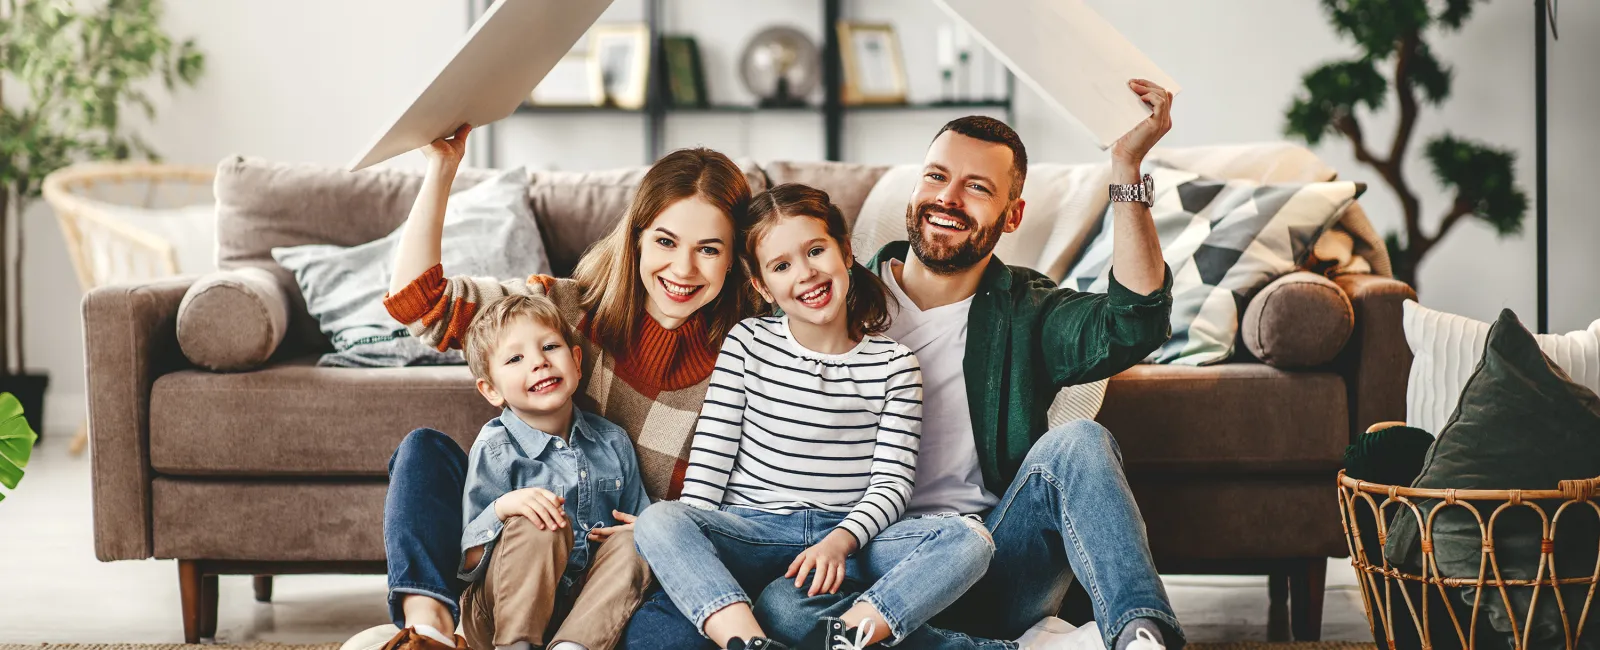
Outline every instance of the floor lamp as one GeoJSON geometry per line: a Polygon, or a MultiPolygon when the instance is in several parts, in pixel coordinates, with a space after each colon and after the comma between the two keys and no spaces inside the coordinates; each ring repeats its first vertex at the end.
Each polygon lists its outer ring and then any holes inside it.
{"type": "Polygon", "coordinates": [[[1536,216],[1537,316],[1538,332],[1549,333],[1548,297],[1548,236],[1547,228],[1548,206],[1547,190],[1548,186],[1547,79],[1547,48],[1546,33],[1547,25],[1551,35],[1557,38],[1555,0],[1534,0],[1536,18],[1535,23],[1536,113],[1536,216]]]}

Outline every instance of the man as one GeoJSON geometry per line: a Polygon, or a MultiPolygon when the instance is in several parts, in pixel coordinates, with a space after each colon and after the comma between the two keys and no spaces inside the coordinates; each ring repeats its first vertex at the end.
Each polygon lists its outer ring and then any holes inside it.
{"type": "MultiPolygon", "coordinates": [[[[901,648],[1015,648],[1011,640],[1057,610],[1074,576],[1085,583],[1105,645],[1118,650],[1178,649],[1184,641],[1150,556],[1144,525],[1122,472],[1120,454],[1108,430],[1091,421],[1076,421],[1046,433],[1046,412],[1059,388],[1106,378],[1135,364],[1170,337],[1171,283],[1148,206],[1148,187],[1139,173],[1143,158],[1170,128],[1171,94],[1151,82],[1136,79],[1128,84],[1153,111],[1112,147],[1113,272],[1108,294],[1088,294],[1060,288],[1036,271],[1005,265],[992,254],[1001,234],[1016,231],[1024,215],[1025,147],[1011,127],[987,117],[966,117],[947,124],[933,140],[907,211],[907,241],[888,244],[869,265],[889,286],[901,305],[888,335],[914,350],[924,370],[924,422],[915,485],[908,516],[954,514],[981,517],[996,551],[987,576],[935,622],[908,634],[901,648]]],[[[808,598],[789,578],[769,584],[756,606],[764,628],[780,639],[800,639],[824,616],[840,616],[855,597],[830,595],[808,598]]],[[[660,593],[649,599],[629,627],[629,647],[645,647],[675,636],[670,602],[660,593]]]]}
{"type": "MultiPolygon", "coordinates": [[[[1112,188],[1115,225],[1112,280],[1108,294],[1085,294],[1059,288],[1036,272],[1004,265],[992,255],[1001,233],[1016,231],[1024,215],[1025,148],[1012,129],[989,118],[961,118],[945,126],[928,149],[922,175],[907,210],[908,242],[889,244],[872,263],[902,304],[888,335],[913,349],[924,368],[925,409],[922,447],[909,515],[981,514],[997,548],[989,573],[939,621],[978,637],[1014,639],[1040,619],[1056,611],[1074,575],[1085,581],[1106,644],[1121,649],[1144,639],[1174,647],[1181,643],[1178,626],[1150,558],[1143,522],[1126,484],[1115,443],[1104,427],[1082,420],[1045,433],[1046,411],[1059,387],[1107,378],[1139,361],[1169,337],[1170,283],[1151,216],[1144,198],[1140,167],[1144,156],[1170,127],[1170,94],[1149,82],[1133,81],[1129,87],[1154,108],[1152,114],[1113,146],[1113,184],[1136,186],[1112,188]]],[[[761,598],[774,625],[803,625],[831,612],[833,598],[807,599],[790,585],[775,582],[761,598]]],[[[975,647],[972,639],[931,629],[905,641],[907,647],[975,647]]],[[[795,637],[805,630],[784,630],[777,635],[795,637]]]]}

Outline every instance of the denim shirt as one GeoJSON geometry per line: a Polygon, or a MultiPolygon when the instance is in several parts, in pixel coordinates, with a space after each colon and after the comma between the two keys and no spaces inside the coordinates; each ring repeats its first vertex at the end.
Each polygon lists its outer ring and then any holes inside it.
{"type": "Polygon", "coordinates": [[[463,580],[476,581],[483,577],[503,527],[493,507],[496,498],[522,488],[543,488],[565,499],[564,510],[575,539],[563,580],[565,586],[575,574],[586,569],[592,554],[587,533],[593,528],[619,525],[611,510],[637,515],[649,504],[631,440],[621,428],[599,416],[574,407],[572,424],[567,441],[529,426],[508,409],[483,427],[469,454],[468,470],[463,497],[464,527],[461,543],[463,562],[458,572],[463,580]],[[471,572],[465,570],[465,551],[481,545],[485,547],[481,560],[471,572]]]}

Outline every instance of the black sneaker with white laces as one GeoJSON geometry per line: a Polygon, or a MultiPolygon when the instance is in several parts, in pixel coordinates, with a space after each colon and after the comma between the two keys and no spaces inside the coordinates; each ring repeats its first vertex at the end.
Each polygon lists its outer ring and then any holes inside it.
{"type": "Polygon", "coordinates": [[[842,619],[824,616],[799,644],[795,650],[865,650],[880,646],[868,643],[874,630],[874,623],[870,620],[864,621],[860,627],[848,627],[842,619]]]}
{"type": "Polygon", "coordinates": [[[729,640],[727,650],[791,650],[790,648],[776,641],[762,637],[757,637],[747,640],[736,637],[729,640]]]}

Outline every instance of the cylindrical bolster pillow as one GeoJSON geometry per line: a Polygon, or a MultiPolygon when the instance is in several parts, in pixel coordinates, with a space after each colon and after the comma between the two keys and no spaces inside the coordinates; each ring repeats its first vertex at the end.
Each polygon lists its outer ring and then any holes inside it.
{"type": "Polygon", "coordinates": [[[177,314],[176,333],[180,348],[188,359],[197,366],[216,371],[241,371],[258,367],[269,359],[284,337],[288,323],[288,297],[271,273],[263,269],[248,267],[208,274],[193,284],[182,300],[177,314]]]}
{"type": "Polygon", "coordinates": [[[1250,301],[1241,324],[1241,335],[1249,351],[1264,363],[1279,368],[1300,368],[1320,366],[1332,361],[1343,348],[1352,334],[1354,326],[1353,308],[1347,296],[1334,282],[1320,275],[1308,272],[1296,272],[1281,277],[1260,290],[1250,301]]]}

